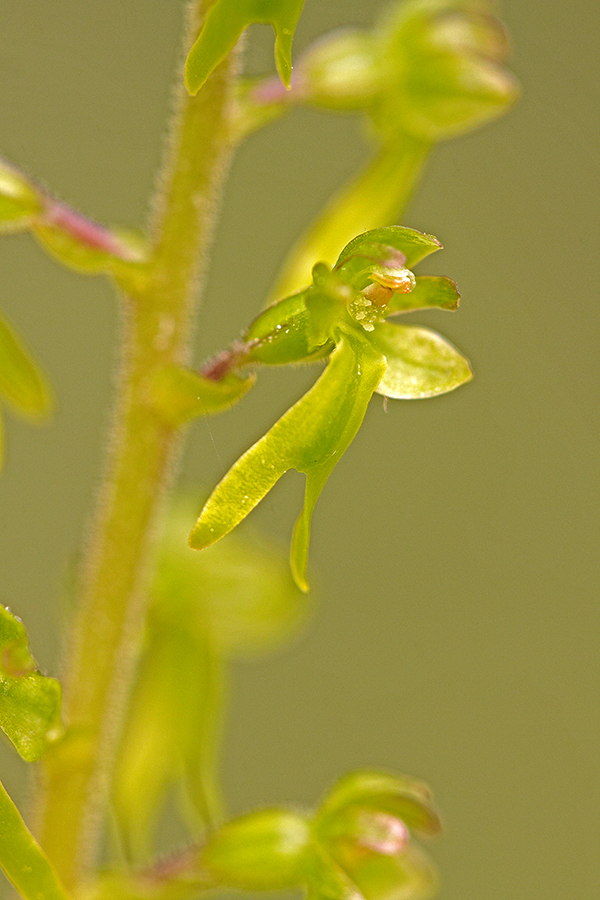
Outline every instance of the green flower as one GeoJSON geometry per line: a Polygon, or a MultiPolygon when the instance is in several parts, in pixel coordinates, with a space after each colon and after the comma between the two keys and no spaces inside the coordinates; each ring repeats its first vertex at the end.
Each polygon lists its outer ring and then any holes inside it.
{"type": "Polygon", "coordinates": [[[329,358],[326,369],[312,388],[277,421],[230,469],[208,499],[191,534],[190,545],[199,550],[226,536],[253,509],[286,471],[292,468],[306,474],[305,503],[293,533],[290,565],[297,584],[307,591],[306,570],[312,511],[328,476],[358,431],[374,391],[386,397],[408,399],[429,397],[452,390],[472,377],[470,366],[454,347],[429,328],[387,322],[388,317],[414,309],[432,307],[455,309],[460,299],[455,283],[444,277],[414,277],[411,267],[442,246],[434,237],[406,228],[394,226],[372,230],[354,239],[344,248],[333,269],[320,262],[314,268],[311,287],[270,307],[253,322],[242,340],[206,372],[221,376],[229,370],[258,364],[277,365],[329,358]]]}

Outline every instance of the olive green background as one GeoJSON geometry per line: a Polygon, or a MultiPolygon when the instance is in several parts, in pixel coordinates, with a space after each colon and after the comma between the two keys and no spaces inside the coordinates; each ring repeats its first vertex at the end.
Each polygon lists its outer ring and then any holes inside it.
{"type": "MultiPolygon", "coordinates": [[[[442,900],[591,900],[598,896],[598,734],[597,469],[591,447],[598,430],[597,106],[593,108],[599,7],[590,0],[505,0],[502,14],[514,37],[514,67],[525,88],[520,104],[501,122],[437,149],[403,223],[438,235],[447,248],[428,263],[427,271],[449,274],[460,286],[464,301],[458,313],[418,316],[450,337],[472,359],[477,379],[448,397],[412,402],[372,403],[362,430],[329,482],[315,514],[312,565],[315,607],[311,623],[291,648],[268,660],[238,666],[234,673],[223,775],[232,812],[290,800],[310,805],[340,773],[372,764],[422,777],[432,785],[446,818],[446,837],[432,850],[442,870],[442,900]]],[[[0,153],[38,177],[62,198],[102,221],[142,226],[159,154],[181,14],[179,0],[4,0],[0,7],[0,153]]],[[[8,464],[0,479],[0,599],[25,619],[38,660],[51,672],[57,672],[61,619],[78,555],[79,537],[99,482],[102,438],[107,431],[117,314],[108,284],[63,270],[23,236],[0,241],[0,305],[44,364],[59,394],[57,421],[39,432],[12,419],[8,464]]],[[[234,161],[200,324],[197,361],[232,339],[257,311],[286,247],[334,188],[360,165],[367,149],[356,120],[303,111],[249,139],[234,161]]],[[[186,482],[210,485],[315,376],[315,371],[267,372],[238,409],[193,427],[183,465],[186,482]]],[[[296,43],[297,51],[328,27],[371,22],[380,0],[307,0],[296,43]]],[[[253,515],[254,522],[285,545],[300,503],[301,479],[290,474],[253,515]]],[[[248,59],[255,71],[271,67],[272,40],[266,27],[250,32],[248,59]]],[[[3,780],[16,798],[25,796],[24,766],[2,745],[0,759],[3,780]]]]}

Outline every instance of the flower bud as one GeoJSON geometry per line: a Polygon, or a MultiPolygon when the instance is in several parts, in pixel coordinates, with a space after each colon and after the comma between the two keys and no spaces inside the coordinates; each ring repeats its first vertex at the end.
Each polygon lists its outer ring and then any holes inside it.
{"type": "Polygon", "coordinates": [[[371,111],[374,123],[384,142],[393,142],[398,134],[407,132],[421,139],[433,141],[454,137],[500,116],[518,97],[518,81],[502,65],[507,53],[506,35],[501,23],[485,11],[484,5],[478,8],[465,0],[411,0],[394,6],[381,23],[379,30],[380,64],[389,76],[387,90],[381,92],[378,103],[371,111]]]}
{"type": "Polygon", "coordinates": [[[393,146],[407,134],[428,142],[449,138],[470,130],[502,114],[518,95],[518,82],[502,64],[507,56],[508,42],[503,25],[488,12],[484,3],[474,4],[468,0],[402,0],[392,3],[372,33],[349,29],[325,37],[308,50],[298,63],[292,88],[294,101],[342,111],[367,110],[383,145],[393,146]]]}
{"type": "Polygon", "coordinates": [[[437,884],[437,874],[435,866],[426,854],[411,842],[398,853],[388,854],[365,851],[360,845],[340,847],[330,855],[356,888],[356,892],[366,900],[428,900],[435,892],[437,884]]]}
{"type": "Polygon", "coordinates": [[[298,814],[282,810],[264,810],[241,817],[226,824],[211,837],[202,853],[202,864],[217,881],[229,886],[256,891],[293,888],[302,883],[311,840],[310,826],[306,818],[298,814]]]}
{"type": "Polygon", "coordinates": [[[354,831],[357,811],[364,810],[388,816],[395,816],[409,828],[429,836],[437,834],[441,829],[439,817],[431,801],[431,794],[426,785],[413,779],[397,777],[383,773],[366,771],[350,774],[339,781],[323,803],[318,818],[319,830],[327,834],[337,835],[349,830],[354,831]]]}
{"type": "Polygon", "coordinates": [[[376,60],[376,46],[370,34],[351,29],[345,29],[324,37],[311,46],[298,63],[293,90],[308,99],[310,103],[327,108],[349,111],[366,108],[372,103],[379,90],[383,74],[376,60]]]}
{"type": "Polygon", "coordinates": [[[431,896],[436,883],[435,867],[426,855],[411,841],[410,828],[432,835],[439,829],[439,820],[431,805],[429,791],[425,786],[411,779],[399,778],[376,772],[360,772],[344,777],[324,801],[315,819],[314,831],[321,853],[320,870],[315,871],[315,879],[324,881],[323,866],[342,871],[345,883],[353,886],[353,890],[335,891],[337,900],[359,895],[366,900],[423,900],[431,896]]]}

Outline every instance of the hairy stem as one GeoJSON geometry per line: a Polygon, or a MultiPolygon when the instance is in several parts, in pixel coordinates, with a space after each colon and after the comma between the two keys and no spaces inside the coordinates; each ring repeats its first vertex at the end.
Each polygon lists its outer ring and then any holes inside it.
{"type": "MultiPolygon", "coordinates": [[[[74,624],[68,664],[64,673],[66,737],[53,748],[43,762],[38,819],[39,839],[68,887],[75,884],[92,862],[109,789],[110,771],[136,654],[152,547],[152,538],[163,495],[179,455],[181,438],[176,429],[159,419],[148,400],[148,385],[159,366],[186,363],[198,293],[197,286],[210,240],[219,190],[230,153],[229,125],[232,66],[231,59],[220,66],[195,98],[186,96],[181,75],[178,106],[169,142],[167,158],[153,209],[152,233],[154,249],[147,286],[125,300],[122,361],[108,473],[83,570],[80,601],[74,624]]],[[[186,46],[196,37],[208,0],[195,0],[191,4],[186,46]]]]}

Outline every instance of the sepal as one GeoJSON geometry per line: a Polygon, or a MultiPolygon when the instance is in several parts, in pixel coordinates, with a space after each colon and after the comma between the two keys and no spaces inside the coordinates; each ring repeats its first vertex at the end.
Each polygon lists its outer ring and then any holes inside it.
{"type": "Polygon", "coordinates": [[[376,325],[371,338],[374,346],[384,355],[387,362],[385,373],[376,389],[383,396],[398,399],[418,399],[431,397],[453,390],[471,379],[473,375],[469,362],[447,341],[431,329],[423,327],[384,322],[376,325]]]}
{"type": "Polygon", "coordinates": [[[0,396],[22,415],[30,419],[43,419],[51,412],[54,403],[50,387],[37,365],[15,332],[4,320],[0,317],[0,396]]]}
{"type": "Polygon", "coordinates": [[[333,347],[327,336],[320,344],[311,331],[311,316],[306,304],[314,288],[309,288],[276,303],[264,310],[251,324],[243,336],[243,355],[244,361],[269,365],[282,365],[299,362],[311,361],[329,353],[333,347]]]}
{"type": "Polygon", "coordinates": [[[257,362],[274,365],[314,361],[329,355],[335,344],[333,332],[348,305],[353,299],[354,291],[344,273],[332,272],[331,267],[320,261],[312,268],[312,284],[306,289],[269,306],[251,325],[243,337],[244,344],[241,351],[244,362],[257,362]]]}
{"type": "Polygon", "coordinates": [[[441,824],[438,813],[433,805],[431,792],[427,785],[413,778],[397,776],[377,771],[359,771],[345,776],[334,786],[321,805],[316,827],[319,833],[335,835],[346,829],[345,818],[350,811],[352,817],[358,811],[368,811],[396,817],[402,821],[408,828],[430,837],[437,835],[441,830],[441,824]]]}
{"type": "Polygon", "coordinates": [[[292,90],[292,99],[296,102],[307,102],[328,109],[351,112],[365,109],[371,106],[384,86],[385,74],[377,60],[378,46],[372,35],[365,31],[347,28],[322,37],[309,47],[299,60],[292,90]]]}
{"type": "MultiPolygon", "coordinates": [[[[402,226],[387,226],[370,230],[359,235],[349,242],[341,252],[333,269],[354,284],[359,275],[364,274],[369,278],[374,269],[380,267],[392,269],[399,266],[411,269],[424,258],[432,253],[442,249],[442,245],[438,239],[431,235],[402,226]]],[[[365,283],[355,285],[360,289],[365,283]]]]}
{"type": "Polygon", "coordinates": [[[31,763],[41,757],[50,743],[60,736],[62,729],[60,718],[61,690],[59,682],[40,673],[30,653],[26,631],[21,621],[6,608],[0,604],[0,727],[24,759],[31,763]]]}

